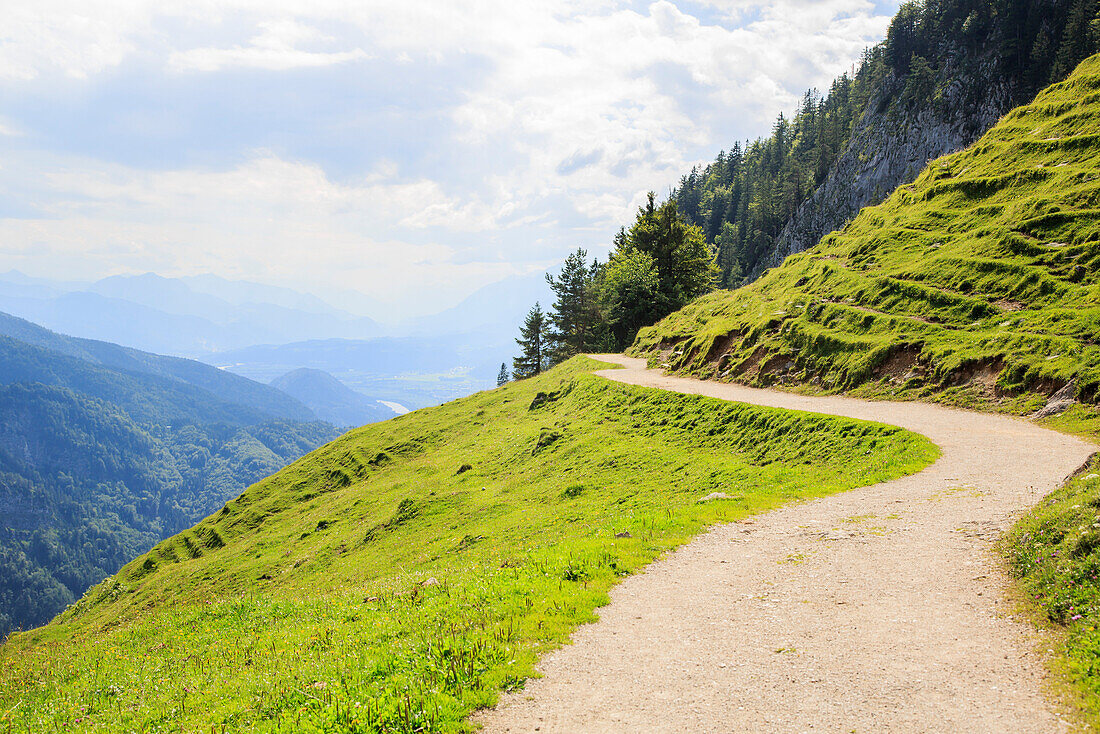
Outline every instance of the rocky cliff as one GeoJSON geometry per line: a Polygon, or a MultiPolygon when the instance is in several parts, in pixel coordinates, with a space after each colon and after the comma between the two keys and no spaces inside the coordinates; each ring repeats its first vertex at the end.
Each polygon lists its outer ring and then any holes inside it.
{"type": "Polygon", "coordinates": [[[760,263],[754,276],[766,268],[778,266],[787,256],[813,247],[824,235],[841,228],[864,207],[880,204],[897,186],[912,182],[931,160],[962,149],[974,142],[1018,102],[1017,84],[1002,75],[995,61],[987,60],[972,70],[961,68],[960,56],[956,56],[940,71],[932,97],[909,104],[900,101],[903,82],[894,76],[871,101],[860,118],[845,150],[831,168],[825,181],[801,204],[782,230],[770,255],[760,263]]]}

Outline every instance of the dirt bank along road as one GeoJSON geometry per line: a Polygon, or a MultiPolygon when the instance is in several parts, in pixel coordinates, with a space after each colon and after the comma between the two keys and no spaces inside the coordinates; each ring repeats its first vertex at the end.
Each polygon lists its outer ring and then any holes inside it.
{"type": "Polygon", "coordinates": [[[477,718],[488,732],[800,732],[811,731],[1058,732],[1067,728],[1044,694],[1044,666],[1034,633],[1011,617],[1004,576],[990,545],[1000,532],[1086,460],[1095,446],[1018,420],[918,403],[871,402],[839,397],[811,397],[673,377],[645,369],[644,361],[613,355],[599,358],[627,367],[598,373],[620,382],[749,403],[853,417],[897,425],[927,436],[943,450],[942,459],[917,475],[816,500],[797,503],[739,522],[718,526],[616,587],[598,622],[577,630],[571,644],[546,656],[538,667],[543,675],[477,718]]]}

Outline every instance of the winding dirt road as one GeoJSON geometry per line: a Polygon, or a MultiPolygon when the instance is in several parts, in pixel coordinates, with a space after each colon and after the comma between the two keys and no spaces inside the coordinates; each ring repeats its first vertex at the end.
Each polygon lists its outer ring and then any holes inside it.
{"type": "Polygon", "coordinates": [[[1036,634],[1012,618],[1005,592],[1008,584],[990,544],[1019,514],[1057,486],[1096,449],[1088,443],[1011,418],[953,410],[931,404],[874,402],[838,397],[812,397],[667,376],[646,369],[643,361],[609,354],[598,358],[627,368],[598,372],[610,380],[755,404],[847,416],[901,426],[928,437],[944,451],[941,459],[920,474],[783,508],[715,528],[616,586],[598,622],[578,629],[571,644],[547,655],[538,667],[543,676],[477,718],[489,733],[688,732],[1058,732],[1068,728],[1044,694],[1044,666],[1036,634]]]}

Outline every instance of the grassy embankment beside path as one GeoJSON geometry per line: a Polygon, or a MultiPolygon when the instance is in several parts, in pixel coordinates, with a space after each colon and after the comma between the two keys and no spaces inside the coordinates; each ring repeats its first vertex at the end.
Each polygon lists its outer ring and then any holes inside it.
{"type": "Polygon", "coordinates": [[[47,627],[14,636],[0,650],[0,731],[363,731],[464,731],[468,712],[493,702],[499,691],[521,685],[541,653],[562,642],[577,625],[592,620],[614,583],[716,522],[733,520],[798,499],[824,495],[918,471],[939,454],[927,440],[896,427],[751,406],[618,384],[587,373],[601,364],[577,357],[547,374],[350,432],[253,487],[192,529],[165,541],[105,581],[47,627]],[[730,498],[700,503],[711,492],[724,492],[730,498]]]}

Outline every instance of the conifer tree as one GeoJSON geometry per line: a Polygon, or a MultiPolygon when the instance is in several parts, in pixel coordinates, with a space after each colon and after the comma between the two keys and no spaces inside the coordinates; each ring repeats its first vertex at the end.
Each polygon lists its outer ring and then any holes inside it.
{"type": "Polygon", "coordinates": [[[616,253],[604,268],[600,280],[600,296],[603,310],[612,339],[613,349],[622,349],[632,341],[640,328],[653,324],[667,311],[659,291],[659,277],[654,259],[649,254],[636,250],[616,253]]]}
{"type": "Polygon", "coordinates": [[[497,387],[503,386],[505,384],[510,380],[510,376],[506,364],[502,362],[496,381],[497,387]]]}
{"type": "Polygon", "coordinates": [[[616,238],[616,254],[637,251],[648,254],[654,260],[659,280],[659,292],[667,309],[676,310],[696,297],[713,289],[719,274],[714,255],[700,227],[688,223],[680,216],[675,199],[670,199],[658,206],[653,192],[649,192],[646,205],[640,208],[636,221],[629,231],[620,233],[616,238]]]}
{"type": "Polygon", "coordinates": [[[515,341],[520,346],[522,351],[521,355],[513,359],[513,378],[522,379],[540,374],[547,365],[547,357],[544,346],[546,323],[545,315],[542,311],[538,302],[528,313],[524,323],[520,330],[521,337],[515,341]]]}
{"type": "Polygon", "coordinates": [[[596,323],[599,317],[595,307],[594,276],[599,264],[594,262],[590,268],[586,263],[587,251],[579,248],[566,258],[561,271],[556,278],[547,273],[546,280],[556,297],[551,311],[547,315],[548,326],[545,349],[552,363],[558,363],[574,355],[589,351],[595,343],[596,323]]]}

